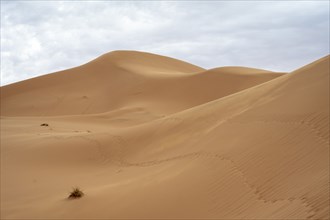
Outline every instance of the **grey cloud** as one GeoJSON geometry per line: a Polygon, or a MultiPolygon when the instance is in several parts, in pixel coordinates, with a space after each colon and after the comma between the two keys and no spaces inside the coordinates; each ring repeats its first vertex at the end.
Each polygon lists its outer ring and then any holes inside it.
{"type": "Polygon", "coordinates": [[[105,2],[67,1],[59,2],[33,1],[29,2],[1,1],[1,85],[6,84],[83,64],[106,52],[113,50],[141,50],[178,58],[206,68],[234,65],[249,66],[277,71],[291,71],[329,53],[329,1],[292,1],[288,2],[248,1],[173,2],[105,2]]]}

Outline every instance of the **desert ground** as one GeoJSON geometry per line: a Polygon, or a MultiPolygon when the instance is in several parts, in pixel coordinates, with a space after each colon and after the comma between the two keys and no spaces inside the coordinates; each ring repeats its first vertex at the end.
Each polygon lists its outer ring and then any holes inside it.
{"type": "Polygon", "coordinates": [[[1,87],[1,219],[197,219],[329,219],[329,55],[289,73],[281,73],[245,67],[221,67],[207,70],[186,62],[154,54],[134,51],[114,51],[103,55],[81,66],[8,85],[1,87]],[[67,199],[73,187],[80,187],[85,195],[78,199],[67,199]]]}

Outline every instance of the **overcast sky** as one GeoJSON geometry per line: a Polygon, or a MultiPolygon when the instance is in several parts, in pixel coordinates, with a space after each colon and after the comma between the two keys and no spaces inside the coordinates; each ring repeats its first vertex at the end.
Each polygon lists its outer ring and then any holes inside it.
{"type": "Polygon", "coordinates": [[[329,1],[182,1],[152,1],[136,2],[96,1],[1,1],[1,85],[7,84],[44,74],[69,68],[83,64],[107,52],[115,50],[135,50],[151,52],[184,60],[207,69],[222,66],[246,66],[267,69],[277,71],[291,71],[299,67],[329,54],[329,1]]]}

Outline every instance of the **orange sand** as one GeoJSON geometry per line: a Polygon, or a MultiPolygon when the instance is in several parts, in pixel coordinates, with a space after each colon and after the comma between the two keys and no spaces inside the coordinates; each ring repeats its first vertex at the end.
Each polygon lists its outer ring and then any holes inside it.
{"type": "Polygon", "coordinates": [[[323,58],[288,74],[243,67],[224,67],[207,70],[185,62],[153,54],[130,51],[116,51],[104,55],[82,66],[1,87],[1,219],[105,219],[136,218],[240,219],[329,219],[329,56],[323,58]],[[81,187],[86,195],[80,199],[67,201],[68,193],[74,185],[81,187]],[[49,126],[39,126],[47,122],[49,126]]]}

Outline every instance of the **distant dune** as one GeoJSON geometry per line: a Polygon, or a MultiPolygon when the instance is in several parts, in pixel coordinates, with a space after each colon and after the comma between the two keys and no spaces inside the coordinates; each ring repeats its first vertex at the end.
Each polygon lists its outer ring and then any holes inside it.
{"type": "Polygon", "coordinates": [[[81,66],[1,87],[1,219],[229,219],[329,219],[329,56],[323,58],[290,73],[280,73],[245,67],[223,67],[207,70],[179,60],[153,54],[133,51],[113,51],[81,66]],[[77,185],[86,193],[81,199],[67,200],[69,191],[77,185]]]}

